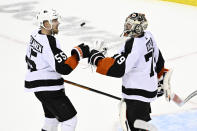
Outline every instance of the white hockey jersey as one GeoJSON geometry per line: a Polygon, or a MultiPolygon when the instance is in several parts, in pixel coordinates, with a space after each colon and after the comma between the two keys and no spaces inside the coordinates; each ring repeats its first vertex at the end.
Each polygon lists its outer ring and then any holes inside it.
{"type": "Polygon", "coordinates": [[[53,36],[49,35],[43,35],[40,30],[35,30],[31,35],[30,41],[27,46],[26,59],[26,61],[28,68],[25,79],[25,90],[34,92],[41,91],[58,90],[64,88],[64,81],[61,75],[66,75],[68,74],[77,66],[78,62],[75,56],[67,57],[67,55],[61,50],[59,41],[53,36]]]}
{"type": "Polygon", "coordinates": [[[126,67],[124,76],[122,78],[122,84],[123,98],[130,99],[140,100],[146,102],[150,102],[156,98],[158,84],[157,73],[155,69],[159,54],[159,50],[153,37],[151,33],[149,32],[145,32],[144,36],[139,38],[134,39],[131,53],[129,54],[126,60],[126,67]]]}
{"type": "Polygon", "coordinates": [[[146,31],[143,35],[138,38],[132,38],[128,39],[124,45],[120,50],[120,52],[112,57],[108,57],[103,59],[98,62],[97,68],[97,72],[106,75],[114,77],[122,77],[122,94],[123,98],[127,99],[138,100],[145,102],[150,102],[154,100],[156,98],[158,85],[158,81],[157,74],[163,69],[164,65],[164,60],[156,44],[155,40],[150,32],[146,31]]]}

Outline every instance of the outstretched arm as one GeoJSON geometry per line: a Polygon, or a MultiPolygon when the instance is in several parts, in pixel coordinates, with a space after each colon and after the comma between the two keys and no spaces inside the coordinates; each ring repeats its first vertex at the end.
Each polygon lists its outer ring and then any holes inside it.
{"type": "Polygon", "coordinates": [[[100,52],[96,50],[92,50],[90,54],[89,60],[90,64],[98,66],[97,67],[96,73],[97,72],[101,74],[114,77],[118,77],[118,78],[123,76],[125,72],[125,62],[127,55],[125,53],[117,54],[116,54],[112,57],[106,57],[100,52]]]}
{"type": "Polygon", "coordinates": [[[90,52],[89,61],[90,64],[98,66],[96,71],[101,74],[109,76],[116,77],[120,78],[121,77],[125,74],[126,66],[126,60],[128,56],[131,52],[133,46],[134,38],[130,38],[132,39],[127,40],[124,46],[124,50],[120,53],[116,54],[112,57],[105,57],[102,53],[97,50],[94,50],[94,49],[90,52]]]}

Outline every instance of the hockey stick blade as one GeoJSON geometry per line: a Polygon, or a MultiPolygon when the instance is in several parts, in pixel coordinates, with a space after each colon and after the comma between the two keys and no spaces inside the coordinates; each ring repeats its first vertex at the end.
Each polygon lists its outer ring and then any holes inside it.
{"type": "Polygon", "coordinates": [[[173,94],[172,97],[172,101],[176,104],[181,107],[182,106],[184,101],[176,94],[173,94]]]}
{"type": "Polygon", "coordinates": [[[158,131],[156,127],[152,124],[144,121],[142,120],[137,119],[136,121],[135,119],[134,126],[135,128],[144,129],[144,130],[153,131],[158,131]]]}
{"type": "Polygon", "coordinates": [[[173,102],[174,102],[179,106],[181,107],[182,106],[195,96],[197,95],[197,90],[188,95],[188,97],[186,99],[182,100],[178,95],[174,94],[172,98],[173,102]]]}
{"type": "Polygon", "coordinates": [[[197,95],[197,90],[193,92],[184,100],[184,104],[190,100],[192,98],[197,95]]]}

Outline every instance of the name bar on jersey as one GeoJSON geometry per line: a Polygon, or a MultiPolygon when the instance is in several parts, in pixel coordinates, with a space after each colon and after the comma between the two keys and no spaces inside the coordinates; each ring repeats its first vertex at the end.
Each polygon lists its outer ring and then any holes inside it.
{"type": "Polygon", "coordinates": [[[153,42],[151,38],[150,38],[146,44],[147,49],[148,53],[152,48],[153,50],[153,42]]]}
{"type": "Polygon", "coordinates": [[[43,47],[39,42],[38,42],[31,36],[30,42],[30,46],[35,50],[41,53],[42,53],[43,47]]]}

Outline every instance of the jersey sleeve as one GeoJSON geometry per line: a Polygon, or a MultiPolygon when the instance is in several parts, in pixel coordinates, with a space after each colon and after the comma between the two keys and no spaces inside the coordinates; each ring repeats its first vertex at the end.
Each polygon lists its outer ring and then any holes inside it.
{"type": "Polygon", "coordinates": [[[129,57],[130,57],[131,52],[134,40],[132,37],[131,39],[127,40],[124,46],[124,47],[121,48],[120,53],[115,54],[113,57],[107,57],[100,60],[99,61],[97,67],[97,72],[104,75],[120,78],[121,77],[125,74],[125,70],[126,72],[130,66],[127,66],[128,62],[127,62],[129,57]]]}
{"type": "Polygon", "coordinates": [[[116,54],[112,57],[107,57],[100,60],[99,61],[97,65],[97,69],[96,72],[97,72],[104,75],[115,77],[119,78],[123,76],[125,72],[125,63],[126,57],[124,53],[120,53],[122,54],[116,54]]]}
{"type": "Polygon", "coordinates": [[[163,73],[165,69],[164,70],[165,61],[163,57],[161,52],[157,46],[155,45],[154,51],[155,49],[154,53],[155,51],[155,56],[154,56],[156,63],[155,71],[156,71],[158,78],[160,78],[163,73]]]}
{"type": "Polygon", "coordinates": [[[156,71],[158,78],[160,78],[163,74],[165,70],[164,65],[165,65],[165,61],[160,50],[157,46],[154,36],[149,32],[150,36],[151,35],[153,42],[155,46],[154,50],[155,54],[154,55],[156,56],[154,56],[156,63],[155,71],[156,71]]]}
{"type": "Polygon", "coordinates": [[[160,77],[163,73],[165,71],[164,66],[165,62],[160,50],[159,49],[158,58],[156,64],[156,69],[155,69],[158,75],[158,78],[160,78],[160,77]]]}
{"type": "Polygon", "coordinates": [[[43,51],[43,55],[44,57],[43,59],[57,72],[63,75],[67,75],[71,73],[76,67],[78,65],[78,61],[76,56],[74,55],[73,55],[69,57],[67,57],[67,56],[60,48],[60,46],[58,42],[55,38],[56,37],[51,36],[47,36],[47,38],[49,42],[48,47],[47,44],[43,51]]]}

